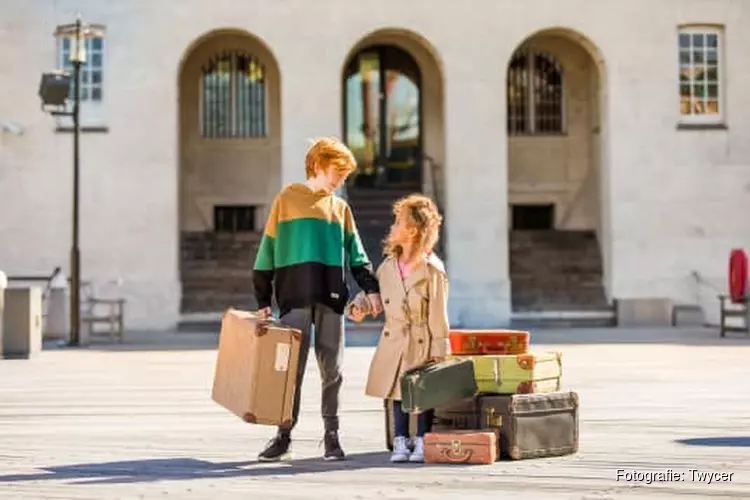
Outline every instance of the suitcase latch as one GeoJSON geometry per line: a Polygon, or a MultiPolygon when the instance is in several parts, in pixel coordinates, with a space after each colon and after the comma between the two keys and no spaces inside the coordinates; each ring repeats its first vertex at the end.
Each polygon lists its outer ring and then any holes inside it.
{"type": "Polygon", "coordinates": [[[494,408],[489,408],[485,410],[487,417],[487,427],[498,428],[502,426],[502,416],[496,414],[494,408]]]}

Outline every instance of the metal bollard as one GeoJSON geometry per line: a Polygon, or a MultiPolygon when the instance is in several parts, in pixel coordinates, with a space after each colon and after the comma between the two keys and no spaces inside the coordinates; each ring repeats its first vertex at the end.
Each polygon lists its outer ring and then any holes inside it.
{"type": "Polygon", "coordinates": [[[5,289],[7,288],[8,282],[6,274],[2,271],[0,271],[0,359],[4,358],[3,357],[3,335],[4,313],[4,305],[5,289]]]}
{"type": "Polygon", "coordinates": [[[61,272],[54,277],[50,284],[46,306],[46,316],[43,327],[44,329],[44,339],[57,340],[62,340],[67,343],[69,339],[69,291],[67,277],[61,272]]]}

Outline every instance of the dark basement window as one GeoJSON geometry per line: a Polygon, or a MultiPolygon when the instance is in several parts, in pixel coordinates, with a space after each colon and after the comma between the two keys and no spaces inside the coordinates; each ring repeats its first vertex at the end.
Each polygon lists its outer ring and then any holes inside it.
{"type": "Polygon", "coordinates": [[[232,205],[228,206],[214,206],[214,232],[228,232],[232,233],[245,232],[252,232],[256,230],[255,223],[256,207],[248,205],[232,205]]]}
{"type": "Polygon", "coordinates": [[[547,204],[545,205],[512,205],[512,228],[515,230],[549,230],[554,229],[554,204],[547,204]]]}

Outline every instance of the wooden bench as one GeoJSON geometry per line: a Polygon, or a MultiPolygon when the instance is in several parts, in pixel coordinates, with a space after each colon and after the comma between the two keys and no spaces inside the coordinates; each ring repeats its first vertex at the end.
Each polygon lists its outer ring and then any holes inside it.
{"type": "Polygon", "coordinates": [[[720,336],[725,337],[727,332],[740,332],[750,334],[750,297],[746,297],[739,303],[734,303],[729,295],[718,295],[720,303],[720,336]],[[730,318],[741,318],[741,326],[729,326],[726,321],[730,318]]]}
{"type": "Polygon", "coordinates": [[[125,299],[119,297],[115,298],[105,298],[96,295],[93,285],[89,282],[83,282],[81,285],[81,323],[87,330],[90,339],[102,336],[107,335],[111,341],[121,343],[123,342],[125,304],[125,299]],[[107,327],[106,331],[98,330],[96,325],[104,325],[107,327]]]}

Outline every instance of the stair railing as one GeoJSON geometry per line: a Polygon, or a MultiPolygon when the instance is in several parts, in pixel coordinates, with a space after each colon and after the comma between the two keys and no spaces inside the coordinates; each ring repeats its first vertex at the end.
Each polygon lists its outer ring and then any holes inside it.
{"type": "Polygon", "coordinates": [[[439,192],[439,187],[440,183],[437,178],[441,170],[442,170],[438,162],[431,155],[423,154],[423,160],[427,163],[430,170],[431,188],[433,199],[442,213],[443,206],[441,200],[441,192],[439,192]]]}
{"type": "Polygon", "coordinates": [[[584,178],[576,188],[569,200],[559,224],[560,227],[564,227],[568,222],[572,214],[574,209],[584,194],[584,190],[588,185],[592,179],[595,168],[589,167],[584,178]]]}
{"type": "Polygon", "coordinates": [[[428,164],[430,171],[432,197],[439,210],[443,217],[443,222],[440,233],[440,239],[438,245],[438,252],[444,260],[447,260],[447,246],[445,241],[447,232],[446,231],[446,216],[442,200],[442,192],[440,189],[442,178],[438,179],[438,177],[443,170],[440,164],[432,156],[424,154],[423,157],[424,161],[428,164]]]}

